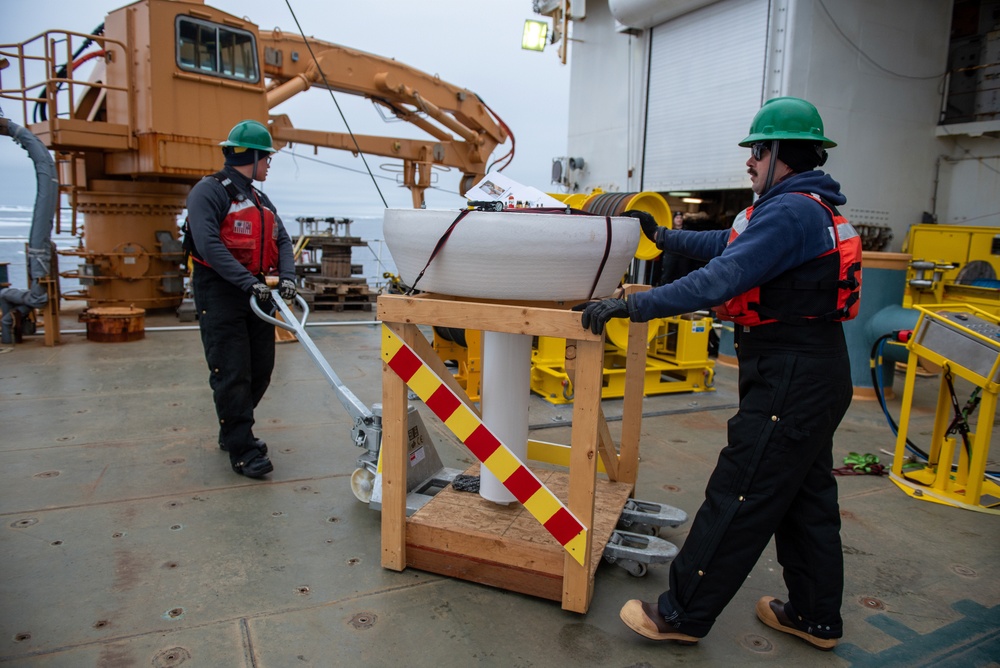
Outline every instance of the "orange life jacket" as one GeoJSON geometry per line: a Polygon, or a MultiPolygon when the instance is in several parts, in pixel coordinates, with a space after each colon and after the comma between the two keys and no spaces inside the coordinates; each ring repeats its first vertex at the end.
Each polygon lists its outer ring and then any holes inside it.
{"type": "MultiPolygon", "coordinates": [[[[840,213],[823,202],[819,196],[807,193],[793,193],[812,198],[830,214],[832,225],[828,228],[834,240],[834,248],[799,266],[785,272],[776,278],[731,299],[715,309],[721,319],[749,326],[779,322],[802,324],[811,320],[846,321],[856,317],[860,303],[862,246],[859,234],[840,213]]],[[[732,227],[728,243],[732,243],[746,227],[754,210],[752,205],[739,217],[732,227]]]]}
{"type": "MultiPolygon", "coordinates": [[[[221,172],[211,175],[224,186],[231,199],[230,207],[225,218],[220,222],[220,239],[236,260],[254,275],[268,274],[277,269],[279,256],[277,241],[278,231],[274,212],[261,202],[255,189],[251,186],[254,202],[247,198],[235,188],[235,184],[221,172]]],[[[211,266],[196,253],[192,252],[192,258],[206,266],[211,266]]]]}

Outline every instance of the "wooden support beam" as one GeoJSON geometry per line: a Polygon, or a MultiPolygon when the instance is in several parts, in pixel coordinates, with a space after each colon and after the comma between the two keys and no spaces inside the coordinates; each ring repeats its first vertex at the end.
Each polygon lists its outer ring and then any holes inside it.
{"type": "MultiPolygon", "coordinates": [[[[382,515],[381,532],[382,554],[381,563],[384,568],[400,571],[406,568],[406,547],[407,446],[406,439],[408,423],[407,389],[404,381],[383,361],[382,386],[382,437],[380,455],[382,462],[382,515]]],[[[423,337],[414,325],[387,323],[387,327],[403,340],[408,342],[423,337]]]]}
{"type": "Polygon", "coordinates": [[[602,339],[604,335],[595,335],[580,326],[580,313],[563,308],[548,308],[526,305],[513,305],[505,303],[471,302],[435,295],[422,294],[417,296],[381,295],[378,301],[378,318],[384,322],[430,323],[443,327],[469,328],[473,324],[475,329],[516,334],[537,334],[543,331],[547,336],[594,341],[602,339]]]}
{"type": "MultiPolygon", "coordinates": [[[[634,485],[637,481],[643,398],[646,362],[648,324],[644,323],[630,322],[626,352],[626,366],[622,416],[622,429],[620,445],[620,466],[618,470],[618,480],[634,485]]],[[[650,286],[626,286],[626,295],[646,290],[650,286]]]]}
{"type": "Polygon", "coordinates": [[[600,408],[598,408],[598,445],[600,457],[608,476],[611,481],[619,481],[619,462],[618,453],[605,416],[600,408]]]}
{"type": "MultiPolygon", "coordinates": [[[[594,527],[594,492],[595,488],[599,425],[601,414],[600,406],[603,365],[603,337],[596,341],[577,340],[576,376],[573,417],[569,496],[567,506],[570,512],[588,529],[594,527]]],[[[593,591],[590,578],[592,556],[589,541],[583,564],[578,563],[569,555],[565,555],[562,605],[564,609],[584,613],[588,608],[593,591]]],[[[592,533],[588,531],[588,541],[592,540],[592,533]]]]}

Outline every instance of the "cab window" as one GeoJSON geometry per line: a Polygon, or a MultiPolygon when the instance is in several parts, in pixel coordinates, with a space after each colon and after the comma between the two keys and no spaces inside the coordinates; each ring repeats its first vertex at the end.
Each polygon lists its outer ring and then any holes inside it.
{"type": "Polygon", "coordinates": [[[257,50],[254,35],[250,32],[184,16],[178,16],[176,20],[177,65],[184,70],[252,83],[259,82],[259,71],[257,59],[257,50]]]}

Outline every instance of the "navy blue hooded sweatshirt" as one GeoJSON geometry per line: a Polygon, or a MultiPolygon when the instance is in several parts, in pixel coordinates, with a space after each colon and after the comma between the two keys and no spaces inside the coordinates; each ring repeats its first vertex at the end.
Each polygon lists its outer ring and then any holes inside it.
{"type": "Polygon", "coordinates": [[[811,260],[834,247],[835,242],[828,229],[831,224],[829,213],[817,201],[794,193],[811,193],[838,207],[847,202],[838,182],[822,171],[814,170],[792,175],[778,183],[756,200],[747,228],[731,243],[727,244],[730,230],[699,231],[660,229],[657,247],[701,260],[710,260],[708,264],[668,284],[629,296],[627,301],[631,320],[639,322],[712,308],[811,260]]]}

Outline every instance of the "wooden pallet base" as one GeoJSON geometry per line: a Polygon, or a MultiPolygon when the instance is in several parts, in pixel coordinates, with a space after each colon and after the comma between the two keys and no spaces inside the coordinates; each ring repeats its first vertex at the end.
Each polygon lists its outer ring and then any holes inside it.
{"type": "MultiPolygon", "coordinates": [[[[566,552],[545,529],[517,502],[504,506],[488,502],[476,493],[460,492],[448,486],[406,521],[406,562],[409,567],[557,601],[563,599],[563,578],[566,552]]],[[[604,548],[633,489],[631,484],[598,479],[595,491],[594,527],[591,531],[591,583],[601,561],[604,548]]],[[[535,475],[558,497],[566,499],[569,492],[569,473],[533,468],[535,475]]],[[[479,475],[477,464],[465,472],[469,475],[479,475]]]]}
{"type": "Polygon", "coordinates": [[[372,311],[372,302],[366,302],[348,301],[344,302],[331,300],[316,299],[310,307],[314,310],[331,310],[337,312],[341,312],[347,310],[372,311]]]}
{"type": "Polygon", "coordinates": [[[336,311],[353,310],[372,311],[372,304],[377,300],[377,294],[370,292],[369,287],[364,279],[349,279],[343,280],[320,277],[316,277],[306,281],[305,289],[301,291],[304,298],[313,310],[332,310],[336,311]]]}

